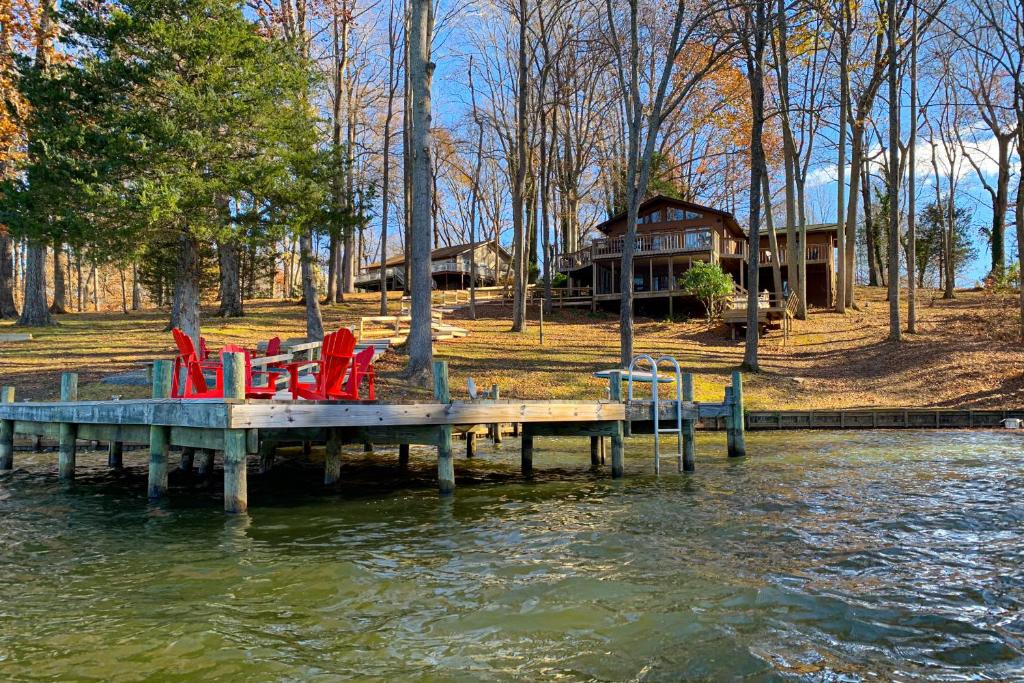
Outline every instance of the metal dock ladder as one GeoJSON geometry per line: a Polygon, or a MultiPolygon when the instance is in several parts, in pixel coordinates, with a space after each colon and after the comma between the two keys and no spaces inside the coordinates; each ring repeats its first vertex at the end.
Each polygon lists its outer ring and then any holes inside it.
{"type": "MultiPolygon", "coordinates": [[[[670,453],[663,454],[661,450],[661,435],[675,433],[676,437],[676,456],[679,473],[684,471],[682,406],[683,402],[682,389],[683,383],[680,365],[674,357],[665,355],[655,360],[651,355],[643,354],[634,357],[630,364],[628,375],[628,401],[633,401],[634,374],[639,370],[638,364],[645,360],[650,368],[649,376],[653,406],[654,462],[656,474],[660,474],[661,466],[662,457],[672,457],[670,453]],[[658,386],[659,382],[658,369],[663,362],[671,364],[675,374],[676,395],[675,408],[675,423],[673,427],[662,429],[660,421],[660,411],[658,386]]],[[[640,377],[637,381],[643,381],[647,378],[640,377]]]]}

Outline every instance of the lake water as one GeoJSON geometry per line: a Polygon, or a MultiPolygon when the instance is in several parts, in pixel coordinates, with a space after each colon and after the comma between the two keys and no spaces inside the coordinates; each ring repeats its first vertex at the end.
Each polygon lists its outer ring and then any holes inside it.
{"type": "Polygon", "coordinates": [[[538,438],[533,482],[518,477],[515,439],[496,452],[486,444],[470,470],[459,457],[459,491],[443,500],[433,490],[433,462],[428,451],[414,452],[412,472],[399,474],[393,452],[347,455],[342,489],[324,494],[314,467],[286,464],[267,482],[250,473],[250,513],[234,519],[221,513],[219,492],[179,481],[163,506],[146,503],[142,453],[126,453],[127,471],[109,474],[99,453],[79,456],[79,479],[70,493],[55,481],[55,454],[16,453],[16,472],[0,477],[0,680],[206,681],[457,680],[937,680],[1024,680],[1024,435],[1008,432],[795,432],[748,434],[748,459],[728,462],[722,435],[699,435],[697,474],[650,476],[650,442],[628,439],[625,480],[587,472],[588,447],[584,440],[538,438]]]}

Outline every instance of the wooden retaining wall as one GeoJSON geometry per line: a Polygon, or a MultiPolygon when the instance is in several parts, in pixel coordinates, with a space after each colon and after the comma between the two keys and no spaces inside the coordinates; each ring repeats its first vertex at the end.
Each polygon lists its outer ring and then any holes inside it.
{"type": "MultiPolygon", "coordinates": [[[[800,411],[745,411],[745,422],[748,430],[841,429],[945,429],[1000,428],[1005,418],[1024,418],[1024,410],[948,409],[918,408],[870,408],[858,409],[800,411]]],[[[707,427],[714,428],[713,422],[707,427]]]]}

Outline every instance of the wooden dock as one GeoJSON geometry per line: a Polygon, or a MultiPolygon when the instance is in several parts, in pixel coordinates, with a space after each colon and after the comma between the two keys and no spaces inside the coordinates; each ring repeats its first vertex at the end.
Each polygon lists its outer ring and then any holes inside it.
{"type": "MultiPolygon", "coordinates": [[[[201,471],[210,472],[216,452],[221,455],[224,472],[224,509],[232,513],[248,509],[247,475],[250,459],[258,460],[261,472],[271,471],[278,446],[321,444],[325,449],[324,482],[328,486],[340,480],[342,452],[347,445],[398,445],[398,467],[408,466],[411,443],[436,448],[438,489],[446,495],[454,490],[453,436],[465,436],[467,458],[475,457],[477,436],[487,434],[498,443],[508,424],[521,439],[521,469],[525,476],[532,472],[535,438],[549,436],[590,436],[590,466],[596,470],[605,462],[606,444],[610,443],[611,476],[623,476],[623,438],[653,432],[655,404],[650,400],[623,401],[623,372],[611,372],[607,399],[594,401],[450,400],[447,363],[434,363],[434,402],[395,404],[369,402],[244,400],[244,355],[224,354],[225,400],[170,399],[172,362],[154,361],[152,399],[113,401],[77,401],[77,374],[62,375],[60,402],[14,402],[14,387],[0,387],[0,472],[13,469],[15,435],[55,439],[58,444],[58,478],[68,484],[74,481],[78,442],[108,443],[108,466],[119,469],[125,444],[149,446],[148,496],[157,500],[167,495],[170,448],[181,447],[181,469],[189,470],[197,460],[201,471]]],[[[674,423],[677,407],[682,418],[680,471],[694,471],[695,453],[693,431],[699,424],[707,428],[726,428],[728,455],[745,456],[745,430],[928,428],[998,427],[1006,417],[1024,417],[1024,411],[901,409],[875,409],[824,411],[743,411],[742,377],[736,372],[721,403],[693,402],[693,375],[683,374],[682,405],[670,400],[658,401],[658,415],[662,428],[674,423]]]]}
{"type": "MultiPolygon", "coordinates": [[[[108,443],[108,466],[121,468],[124,445],[137,444],[149,447],[148,496],[155,500],[167,495],[170,449],[181,447],[181,469],[190,470],[195,460],[203,472],[212,469],[215,453],[221,453],[224,472],[224,509],[234,513],[247,510],[247,472],[251,456],[258,459],[261,472],[270,471],[278,446],[322,444],[325,450],[324,484],[334,484],[340,479],[342,451],[346,445],[399,445],[399,467],[408,466],[410,444],[436,447],[438,487],[442,494],[454,491],[453,434],[465,435],[467,458],[475,455],[476,437],[483,431],[499,442],[508,423],[521,438],[521,469],[526,476],[532,472],[535,438],[547,436],[590,436],[590,465],[596,470],[605,461],[606,443],[610,443],[612,477],[623,476],[623,436],[649,431],[654,416],[652,401],[622,401],[622,373],[614,371],[609,380],[609,398],[595,401],[450,400],[447,362],[434,363],[434,402],[411,404],[248,400],[244,397],[244,355],[224,354],[225,400],[170,399],[172,362],[156,360],[152,366],[152,399],[113,401],[77,401],[77,374],[63,374],[59,402],[14,402],[14,387],[0,387],[0,472],[13,469],[15,435],[55,439],[58,444],[58,478],[69,484],[74,481],[78,442],[108,443]]],[[[694,468],[693,429],[698,419],[725,419],[730,426],[729,455],[744,455],[740,374],[735,372],[729,400],[721,404],[700,404],[687,399],[679,409],[687,431],[685,470],[694,468]]],[[[676,403],[661,400],[658,413],[662,419],[675,418],[676,403]]],[[[692,398],[692,377],[686,376],[687,396],[692,398]]]]}

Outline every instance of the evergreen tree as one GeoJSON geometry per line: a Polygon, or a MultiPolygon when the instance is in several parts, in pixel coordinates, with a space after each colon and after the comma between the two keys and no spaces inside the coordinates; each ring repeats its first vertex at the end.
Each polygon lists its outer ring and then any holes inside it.
{"type": "MultiPolygon", "coordinates": [[[[113,259],[140,244],[175,244],[172,323],[198,338],[203,246],[211,243],[241,245],[246,239],[271,244],[287,226],[295,228],[314,218],[324,203],[316,171],[323,164],[315,150],[315,119],[305,97],[312,77],[310,68],[286,42],[262,35],[233,0],[127,0],[111,8],[85,0],[73,0],[61,9],[76,62],[54,69],[30,91],[36,129],[29,134],[46,142],[46,152],[30,160],[30,170],[16,191],[15,222],[27,234],[48,222],[51,239],[57,224],[62,239],[113,259]],[[48,213],[46,222],[38,218],[42,209],[48,213]]],[[[240,274],[236,258],[234,271],[225,275],[237,285],[240,274]]]]}

